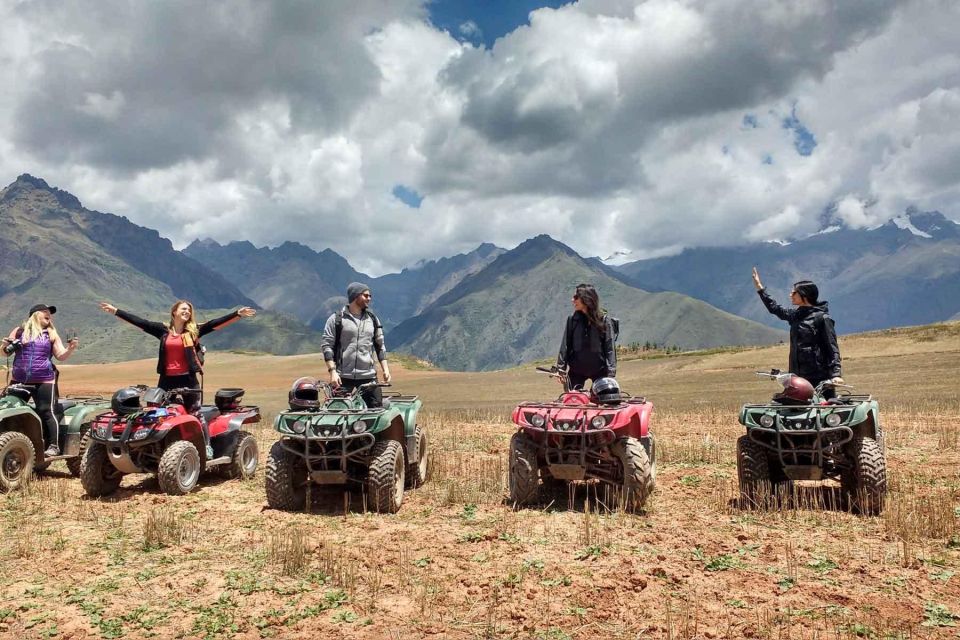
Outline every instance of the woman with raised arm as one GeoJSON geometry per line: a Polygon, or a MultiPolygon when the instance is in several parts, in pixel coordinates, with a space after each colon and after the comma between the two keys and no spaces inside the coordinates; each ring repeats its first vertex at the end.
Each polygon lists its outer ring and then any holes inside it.
{"type": "MultiPolygon", "coordinates": [[[[789,372],[805,378],[815,387],[822,382],[829,380],[837,384],[843,384],[841,373],[841,358],[833,321],[828,312],[828,302],[818,300],[820,289],[810,280],[802,280],[793,284],[790,295],[791,304],[796,308],[786,309],[779,305],[768,293],[762,283],[756,267],[753,267],[752,277],[757,292],[768,311],[790,324],[789,372]]],[[[824,394],[830,397],[834,395],[833,390],[829,389],[824,394]]]]}
{"type": "Polygon", "coordinates": [[[35,404],[35,409],[42,422],[46,449],[43,455],[47,457],[60,455],[58,436],[59,427],[55,411],[57,403],[57,371],[52,358],[64,361],[75,351],[79,342],[74,336],[65,347],[53,324],[52,316],[56,311],[56,307],[37,303],[30,309],[27,320],[21,325],[13,329],[3,341],[3,350],[6,355],[13,355],[12,381],[29,389],[35,404]]]}
{"type": "Polygon", "coordinates": [[[571,389],[582,388],[588,378],[594,382],[600,378],[615,377],[617,365],[613,326],[609,317],[601,311],[599,296],[593,285],[580,283],[576,288],[572,298],[573,313],[567,318],[557,360],[557,368],[567,373],[571,389]]]}
{"type": "MultiPolygon", "coordinates": [[[[107,302],[100,302],[99,306],[105,312],[110,313],[160,340],[157,370],[159,377],[158,386],[165,390],[180,388],[199,389],[197,374],[202,372],[202,352],[200,346],[201,337],[240,319],[255,316],[256,310],[250,307],[243,307],[229,314],[199,324],[195,322],[193,305],[185,300],[179,300],[171,306],[169,323],[162,323],[142,319],[107,302]]],[[[200,400],[198,393],[191,398],[183,398],[188,405],[196,405],[200,400]]],[[[187,406],[190,411],[196,406],[187,406]]]]}

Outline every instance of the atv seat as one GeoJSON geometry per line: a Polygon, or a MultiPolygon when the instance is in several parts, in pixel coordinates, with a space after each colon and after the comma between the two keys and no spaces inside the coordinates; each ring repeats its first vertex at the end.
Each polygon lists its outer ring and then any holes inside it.
{"type": "Polygon", "coordinates": [[[386,397],[382,398],[381,408],[384,410],[390,409],[391,405],[391,403],[390,398],[386,397]]]}
{"type": "Polygon", "coordinates": [[[77,401],[73,399],[58,399],[57,411],[62,414],[67,410],[77,405],[77,401]]]}
{"type": "Polygon", "coordinates": [[[243,396],[244,396],[245,390],[241,388],[226,388],[217,390],[215,397],[215,404],[218,409],[222,411],[236,408],[243,396]]]}
{"type": "Polygon", "coordinates": [[[11,384],[6,389],[6,394],[14,396],[24,402],[28,402],[30,400],[31,396],[30,390],[16,384],[11,384]]]}

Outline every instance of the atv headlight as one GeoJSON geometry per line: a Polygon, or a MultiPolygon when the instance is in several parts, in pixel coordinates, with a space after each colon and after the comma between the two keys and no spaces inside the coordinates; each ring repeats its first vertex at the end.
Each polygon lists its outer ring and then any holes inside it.
{"type": "Polygon", "coordinates": [[[351,428],[354,434],[359,434],[364,433],[371,425],[365,420],[357,420],[352,424],[351,428]]]}
{"type": "Polygon", "coordinates": [[[340,430],[339,426],[333,425],[324,425],[320,430],[320,434],[322,437],[329,438],[339,434],[340,430]]]}
{"type": "Polygon", "coordinates": [[[606,421],[603,416],[598,415],[598,416],[593,417],[590,423],[591,428],[596,429],[600,429],[606,426],[606,421]]]}
{"type": "Polygon", "coordinates": [[[299,434],[305,434],[308,422],[307,418],[300,418],[292,423],[290,427],[293,432],[299,434]]]}
{"type": "Polygon", "coordinates": [[[575,428],[575,424],[572,422],[557,422],[555,424],[557,429],[561,431],[571,431],[575,428]]]}
{"type": "Polygon", "coordinates": [[[533,426],[538,428],[543,427],[546,421],[545,417],[541,414],[533,414],[530,418],[530,424],[533,426]]]}
{"type": "Polygon", "coordinates": [[[146,438],[151,432],[151,428],[141,428],[134,432],[131,437],[132,440],[141,440],[146,438]]]}
{"type": "Polygon", "coordinates": [[[773,416],[769,414],[765,414],[760,417],[759,422],[760,425],[765,428],[771,428],[774,424],[775,420],[773,416]]]}
{"type": "Polygon", "coordinates": [[[105,425],[100,425],[94,428],[96,438],[106,440],[108,437],[108,431],[109,427],[105,425]]]}
{"type": "Polygon", "coordinates": [[[828,427],[836,427],[840,425],[842,421],[842,419],[840,415],[836,413],[831,413],[825,417],[825,421],[828,427]]]}

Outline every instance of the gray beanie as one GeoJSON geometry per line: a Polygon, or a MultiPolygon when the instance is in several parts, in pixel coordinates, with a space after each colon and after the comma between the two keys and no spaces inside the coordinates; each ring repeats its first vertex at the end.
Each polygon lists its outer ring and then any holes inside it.
{"type": "Polygon", "coordinates": [[[347,290],[347,295],[348,303],[353,302],[355,298],[362,294],[364,292],[369,290],[369,288],[366,284],[358,282],[353,282],[348,285],[347,290]]]}

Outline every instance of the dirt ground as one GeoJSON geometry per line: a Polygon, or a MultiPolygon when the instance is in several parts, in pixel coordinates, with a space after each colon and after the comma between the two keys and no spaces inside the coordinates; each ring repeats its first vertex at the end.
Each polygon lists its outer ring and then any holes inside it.
{"type": "MultiPolygon", "coordinates": [[[[505,500],[510,407],[521,399],[548,399],[559,393],[556,384],[527,367],[503,372],[464,374],[394,367],[396,390],[421,395],[431,449],[431,476],[424,487],[408,492],[398,515],[367,514],[361,490],[315,490],[309,513],[283,513],[266,508],[262,468],[274,435],[270,424],[293,378],[322,370],[318,356],[274,357],[211,352],[206,387],[243,386],[266,418],[255,430],[262,464],[252,481],[225,481],[209,475],[190,496],[166,496],[151,476],[127,476],[116,496],[92,501],[60,463],[18,493],[0,496],[0,636],[22,638],[396,638],[960,638],[960,407],[956,387],[960,324],[848,337],[841,342],[846,380],[881,400],[891,491],[884,515],[864,518],[841,510],[836,486],[804,485],[788,501],[763,512],[738,508],[734,451],[739,403],[767,399],[776,389],[751,371],[785,364],[785,347],[621,362],[622,386],[652,400],[659,453],[657,489],[644,514],[621,513],[603,487],[585,483],[546,496],[535,508],[515,509],[505,500]]],[[[123,385],[154,380],[153,361],[64,367],[62,381],[67,393],[110,392],[123,385]]]]}

